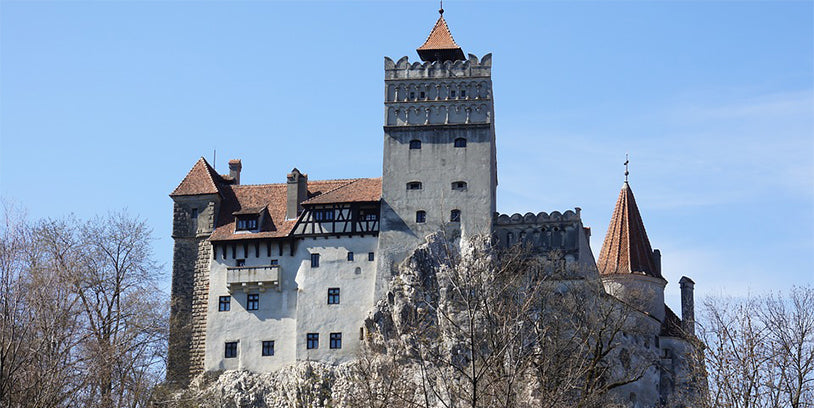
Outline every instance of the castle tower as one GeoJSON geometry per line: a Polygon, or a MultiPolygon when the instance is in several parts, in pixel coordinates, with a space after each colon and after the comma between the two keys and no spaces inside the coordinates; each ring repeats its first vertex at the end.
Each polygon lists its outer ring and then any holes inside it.
{"type": "Polygon", "coordinates": [[[493,99],[491,75],[491,53],[480,59],[470,53],[466,60],[462,50],[453,39],[442,13],[427,39],[417,51],[424,63],[410,62],[406,56],[395,62],[385,56],[385,109],[381,225],[379,245],[379,276],[385,278],[404,258],[408,250],[423,242],[425,235],[442,230],[451,238],[491,232],[497,182],[493,99]]]}
{"type": "MultiPolygon", "coordinates": [[[[214,228],[222,197],[217,184],[225,182],[204,159],[200,158],[176,189],[169,195],[174,200],[172,237],[174,241],[171,295],[171,306],[169,348],[167,367],[167,382],[177,386],[185,386],[193,376],[203,371],[207,305],[209,285],[209,271],[212,247],[208,240],[214,228]]],[[[238,172],[240,165],[238,160],[234,165],[238,172]]]]}
{"type": "Polygon", "coordinates": [[[632,190],[626,180],[621,190],[597,263],[602,282],[608,293],[663,322],[665,317],[664,288],[667,282],[661,274],[660,252],[651,248],[632,190]]]}

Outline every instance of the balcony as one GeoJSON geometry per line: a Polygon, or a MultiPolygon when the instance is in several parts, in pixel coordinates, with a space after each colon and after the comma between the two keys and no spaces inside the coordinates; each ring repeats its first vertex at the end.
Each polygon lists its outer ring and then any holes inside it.
{"type": "Polygon", "coordinates": [[[279,278],[280,274],[278,265],[267,265],[263,266],[251,266],[227,267],[226,281],[228,289],[230,293],[241,289],[245,292],[252,290],[258,290],[263,293],[267,288],[272,287],[280,291],[279,278]]]}

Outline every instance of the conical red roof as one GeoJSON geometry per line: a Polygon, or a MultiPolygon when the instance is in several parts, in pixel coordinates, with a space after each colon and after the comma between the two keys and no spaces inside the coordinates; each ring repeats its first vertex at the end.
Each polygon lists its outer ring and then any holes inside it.
{"type": "Polygon", "coordinates": [[[213,168],[208,163],[203,157],[201,157],[174,191],[169,195],[172,196],[196,195],[211,194],[217,194],[218,190],[216,182],[222,179],[213,168]]]}
{"type": "Polygon", "coordinates": [[[438,19],[424,44],[417,49],[418,53],[422,60],[427,61],[461,60],[466,59],[461,48],[454,40],[441,11],[441,15],[438,19]]]}
{"type": "Polygon", "coordinates": [[[649,276],[661,278],[661,274],[653,257],[653,251],[645,230],[641,216],[637,207],[633,193],[626,181],[622,188],[614,210],[613,215],[600,253],[598,264],[600,274],[604,275],[630,273],[644,274],[649,276]]]}

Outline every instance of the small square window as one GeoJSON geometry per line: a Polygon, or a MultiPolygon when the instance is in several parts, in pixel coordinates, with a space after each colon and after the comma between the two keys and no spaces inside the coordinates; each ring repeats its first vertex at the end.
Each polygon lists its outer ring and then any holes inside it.
{"type": "Polygon", "coordinates": [[[416,214],[416,223],[425,223],[426,221],[426,212],[424,211],[417,211],[416,214]]]}
{"type": "Polygon", "coordinates": [[[247,294],[247,304],[246,309],[251,311],[254,310],[258,310],[259,308],[259,294],[247,294]]]}
{"type": "Polygon", "coordinates": [[[339,304],[340,302],[340,288],[329,288],[328,290],[328,294],[327,303],[330,304],[339,304]]]}
{"type": "Polygon", "coordinates": [[[319,267],[319,264],[320,254],[316,253],[312,253],[314,254],[311,254],[311,267],[314,268],[319,267]]]}
{"type": "Polygon", "coordinates": [[[307,333],[306,340],[307,340],[306,345],[307,349],[318,349],[319,345],[319,334],[317,333],[307,333]]]}
{"type": "Polygon", "coordinates": [[[457,209],[453,209],[455,210],[451,210],[450,215],[450,222],[460,222],[461,215],[461,211],[457,209]]]}
{"type": "Polygon", "coordinates": [[[230,310],[230,308],[231,296],[220,296],[219,299],[219,304],[218,311],[223,312],[231,311],[230,310]]]}
{"type": "Polygon", "coordinates": [[[348,252],[347,255],[347,261],[353,261],[354,259],[354,253],[352,252],[348,252]]]}
{"type": "Polygon", "coordinates": [[[451,186],[452,190],[463,191],[467,190],[467,183],[463,181],[455,181],[457,182],[453,182],[451,186]]]}
{"type": "Polygon", "coordinates": [[[274,341],[262,341],[262,356],[273,356],[274,354],[274,341]]]}
{"type": "Polygon", "coordinates": [[[191,218],[195,219],[196,218],[198,217],[198,210],[197,208],[193,208],[191,211],[191,218]]]}
{"type": "Polygon", "coordinates": [[[239,267],[245,266],[245,259],[237,259],[236,262],[236,266],[239,267]]]}
{"type": "Polygon", "coordinates": [[[422,183],[418,181],[414,181],[412,182],[408,182],[406,186],[407,190],[421,190],[422,188],[422,183]]]}
{"type": "Polygon", "coordinates": [[[236,358],[237,356],[237,342],[226,342],[225,345],[224,354],[224,358],[236,358]]]}
{"type": "Polygon", "coordinates": [[[341,349],[342,347],[342,333],[330,333],[330,349],[341,349]]]}
{"type": "Polygon", "coordinates": [[[409,141],[409,149],[421,149],[421,141],[416,139],[409,141]]]}
{"type": "Polygon", "coordinates": [[[279,263],[278,259],[271,259],[270,261],[270,265],[274,266],[278,266],[279,264],[279,263]]]}
{"type": "Polygon", "coordinates": [[[368,261],[373,261],[375,260],[375,256],[374,252],[369,252],[368,255],[368,261]]]}
{"type": "Polygon", "coordinates": [[[463,138],[456,138],[454,141],[454,147],[459,148],[465,148],[467,145],[467,139],[463,138]]]}

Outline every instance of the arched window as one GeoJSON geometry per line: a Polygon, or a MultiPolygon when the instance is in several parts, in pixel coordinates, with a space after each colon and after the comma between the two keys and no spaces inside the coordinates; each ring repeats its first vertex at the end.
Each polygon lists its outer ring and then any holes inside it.
{"type": "Polygon", "coordinates": [[[464,181],[456,181],[451,184],[451,186],[452,190],[465,191],[467,188],[467,183],[464,181]]]}
{"type": "Polygon", "coordinates": [[[421,141],[416,139],[409,141],[409,148],[412,149],[421,149],[421,141]]]}
{"type": "Polygon", "coordinates": [[[416,212],[416,223],[425,223],[426,221],[426,212],[422,210],[420,210],[416,212]]]}
{"type": "Polygon", "coordinates": [[[465,148],[467,144],[467,140],[464,138],[456,138],[454,141],[454,147],[459,148],[465,148]]]}
{"type": "Polygon", "coordinates": [[[461,215],[461,211],[457,209],[453,209],[450,213],[450,222],[460,222],[461,215]]]}
{"type": "Polygon", "coordinates": [[[406,186],[407,188],[407,190],[421,190],[422,188],[422,183],[419,181],[414,181],[412,182],[408,182],[406,186]]]}

